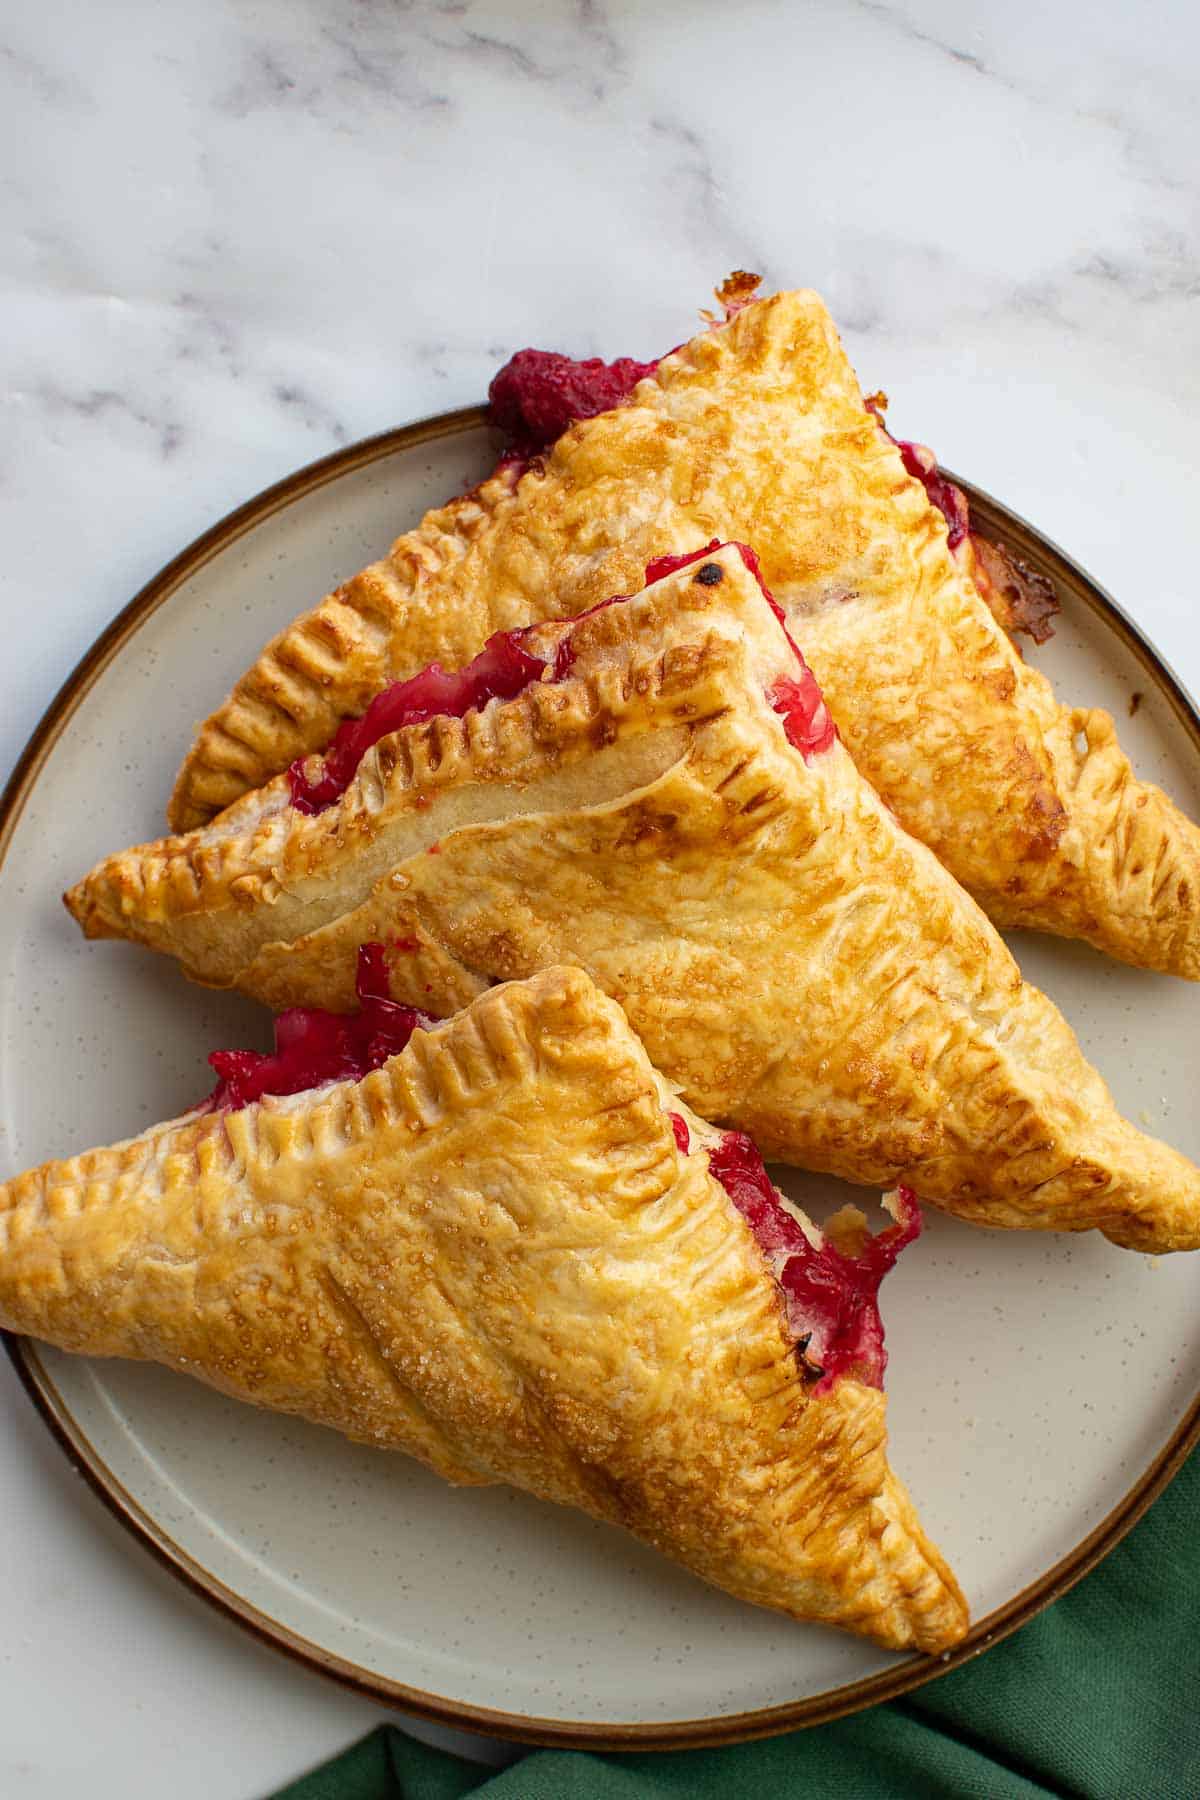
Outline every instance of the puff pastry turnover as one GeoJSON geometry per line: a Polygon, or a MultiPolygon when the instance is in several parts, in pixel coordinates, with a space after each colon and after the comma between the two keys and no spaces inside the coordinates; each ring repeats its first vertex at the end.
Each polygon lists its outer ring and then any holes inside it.
{"type": "Polygon", "coordinates": [[[951,554],[945,520],[868,409],[824,305],[809,291],[756,300],[663,359],[624,405],[572,426],[526,474],[505,466],[476,492],[432,513],[388,553],[276,638],[200,732],[180,774],[168,817],[175,829],[190,828],[329,739],[340,718],[361,712],[378,689],[436,659],[457,666],[492,632],[546,616],[551,607],[566,616],[640,582],[643,565],[661,551],[697,548],[714,537],[752,541],[859,767],[914,835],[930,846],[997,922],[1081,937],[1120,959],[1195,978],[1200,975],[1200,833],[1157,788],[1136,781],[1106,712],[1058,704],[1045,676],[1027,666],[996,622],[972,578],[973,558],[951,554]]]}
{"type": "Polygon", "coordinates": [[[414,1034],[407,1047],[363,1079],[174,1120],[127,1142],[41,1167],[0,1187],[0,1324],[84,1353],[148,1359],[185,1370],[235,1397],[314,1420],[369,1444],[408,1451],[454,1483],[507,1482],[621,1525],[736,1597],[863,1633],[886,1645],[936,1651],[959,1639],[967,1626],[964,1599],[887,1462],[881,1351],[852,1309],[876,1319],[870,1285],[913,1222],[871,1239],[861,1219],[840,1224],[844,1253],[805,1220],[802,1228],[758,1175],[759,1207],[776,1212],[799,1243],[765,1252],[741,1215],[751,1209],[716,1179],[722,1136],[675,1107],[619,1011],[579,970],[560,969],[487,993],[452,1022],[414,1034]],[[846,1306],[807,1314],[804,1269],[847,1274],[846,1306]],[[840,1373],[820,1372],[797,1334],[822,1330],[836,1358],[835,1325],[857,1343],[840,1373]]]}
{"type": "MultiPolygon", "coordinates": [[[[495,980],[526,976],[548,964],[574,960],[624,1006],[652,1059],[702,1114],[748,1130],[770,1156],[877,1186],[907,1180],[926,1198],[983,1225],[1072,1230],[1096,1227],[1121,1245],[1156,1250],[1200,1245],[1200,1170],[1122,1120],[1058,1010],[1026,982],[986,917],[930,852],[903,831],[837,740],[820,692],[738,547],[724,546],[658,577],[634,598],[498,639],[457,680],[473,709],[396,729],[346,767],[347,726],[331,752],[245,796],[205,828],[110,858],[66,897],[89,935],[122,935],[175,955],[195,979],[238,986],[271,1005],[353,1006],[356,957],[363,942],[383,942],[395,998],[445,1014],[495,980]]],[[[436,706],[447,678],[435,670],[396,692],[436,706]]]]}

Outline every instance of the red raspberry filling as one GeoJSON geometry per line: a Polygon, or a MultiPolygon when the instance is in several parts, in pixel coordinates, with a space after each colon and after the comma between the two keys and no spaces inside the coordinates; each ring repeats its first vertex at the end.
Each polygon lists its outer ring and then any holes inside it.
{"type": "Polygon", "coordinates": [[[414,1030],[430,1028],[436,1021],[424,1013],[391,1000],[383,945],[369,942],[359,948],[356,981],[359,1010],[351,1014],[337,1014],[314,1008],[294,1007],[275,1018],[275,1052],[262,1054],[247,1050],[217,1050],[207,1059],[219,1078],[211,1095],[196,1111],[236,1111],[268,1095],[288,1095],[342,1080],[359,1080],[405,1048],[414,1030]]]}
{"type": "Polygon", "coordinates": [[[745,1133],[727,1131],[709,1155],[710,1168],[748,1223],[762,1251],[770,1258],[786,1298],[789,1325],[797,1337],[797,1347],[822,1391],[843,1375],[851,1375],[870,1385],[882,1387],[887,1358],[877,1298],[879,1286],[901,1251],[919,1235],[923,1220],[913,1192],[902,1186],[896,1191],[900,1218],[878,1235],[868,1235],[858,1252],[848,1255],[827,1238],[819,1249],[813,1246],[770,1182],[758,1149],[745,1133]]]}
{"type": "Polygon", "coordinates": [[[407,681],[393,683],[379,694],[361,717],[343,722],[316,769],[312,758],[299,758],[288,770],[292,804],[303,813],[316,815],[335,803],[346,791],[367,751],[384,737],[402,728],[439,716],[461,717],[494,698],[511,699],[542,674],[546,663],[521,647],[527,630],[494,633],[476,659],[459,671],[447,671],[435,662],[407,681]]]}
{"type": "Polygon", "coordinates": [[[884,412],[887,403],[886,396],[881,393],[868,396],[865,402],[866,408],[875,418],[880,428],[899,451],[907,473],[921,482],[931,503],[944,515],[947,524],[949,549],[955,550],[965,541],[971,531],[968,503],[962,491],[941,473],[934,453],[927,446],[913,441],[896,439],[887,427],[884,412]]]}
{"type": "Polygon", "coordinates": [[[931,503],[941,511],[947,522],[949,549],[954,550],[967,539],[970,527],[968,502],[962,491],[942,474],[932,451],[926,446],[910,441],[893,439],[899,450],[907,472],[922,482],[931,503]]]}
{"type": "MultiPolygon", "coordinates": [[[[563,354],[527,348],[516,353],[497,373],[489,388],[490,421],[505,434],[506,447],[501,463],[527,463],[552,445],[574,422],[590,418],[625,403],[639,382],[655,373],[664,357],[642,362],[623,356],[608,364],[598,358],[577,360],[563,354]]],[[[723,317],[702,313],[711,329],[727,322],[755,299],[761,277],[745,271],[734,271],[716,292],[723,317]]],[[[683,347],[677,344],[666,356],[683,347]]]]}
{"type": "Polygon", "coordinates": [[[690,1133],[686,1122],[680,1114],[672,1112],[667,1115],[671,1121],[676,1144],[681,1153],[688,1154],[690,1147],[690,1133]]]}
{"type": "Polygon", "coordinates": [[[807,760],[830,747],[836,736],[836,728],[826,706],[815,676],[805,663],[799,679],[782,678],[773,685],[769,694],[774,712],[783,716],[785,733],[789,741],[807,760]]]}
{"type": "Polygon", "coordinates": [[[597,358],[576,360],[562,354],[526,348],[516,353],[498,372],[489,386],[488,404],[492,423],[504,433],[506,444],[505,459],[529,460],[552,445],[574,421],[591,418],[626,401],[639,381],[654,373],[659,361],[643,362],[621,357],[609,365],[597,358]]]}

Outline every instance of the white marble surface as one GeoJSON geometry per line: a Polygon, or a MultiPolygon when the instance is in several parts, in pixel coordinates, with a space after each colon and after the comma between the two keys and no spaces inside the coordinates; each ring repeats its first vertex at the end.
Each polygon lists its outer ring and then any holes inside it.
{"type": "MultiPolygon", "coordinates": [[[[1028,0],[810,0],[809,4],[602,0],[110,0],[106,6],[0,4],[3,428],[0,443],[4,658],[0,665],[0,764],[10,765],[57,684],[113,612],[183,543],[250,492],[336,445],[417,415],[478,399],[496,362],[525,342],[586,353],[652,355],[682,337],[714,282],[733,265],[825,292],[866,382],[892,394],[892,423],[1042,525],[1114,591],[1194,688],[1200,687],[1200,629],[1190,587],[1200,551],[1192,414],[1200,394],[1200,178],[1194,94],[1200,15],[1180,1],[1122,9],[1028,0]]],[[[384,1716],[244,1639],[177,1587],[121,1535],[58,1455],[6,1371],[0,1372],[6,1630],[0,1660],[0,1792],[49,1800],[86,1778],[97,1797],[253,1800],[384,1716]]]]}

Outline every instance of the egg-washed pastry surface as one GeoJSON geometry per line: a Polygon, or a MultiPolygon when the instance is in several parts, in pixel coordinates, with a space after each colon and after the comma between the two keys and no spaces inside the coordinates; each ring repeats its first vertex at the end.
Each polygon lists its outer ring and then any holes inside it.
{"type": "Polygon", "coordinates": [[[1100,1230],[1123,1246],[1157,1250],[1200,1245],[1200,1170],[1124,1121],[1055,1006],[1026,982],[988,920],[926,848],[904,833],[837,739],[819,689],[754,575],[752,554],[726,545],[673,568],[669,558],[638,596],[495,640],[457,677],[430,670],[380,697],[381,725],[439,705],[443,713],[370,740],[372,715],[340,732],[326,759],[314,758],[239,801],[204,829],[111,857],[66,897],[89,935],[122,935],[175,955],[193,978],[238,987],[274,1006],[352,1007],[359,946],[382,943],[394,998],[444,1014],[499,980],[570,959],[622,1003],[655,1063],[701,1114],[748,1130],[769,1156],[877,1186],[908,1180],[925,1198],[987,1226],[1100,1230]],[[447,716],[457,680],[463,716],[447,716]]]}
{"type": "Polygon", "coordinates": [[[860,768],[912,833],[930,846],[997,922],[1081,937],[1120,959],[1195,978],[1200,975],[1200,831],[1155,787],[1136,781],[1106,712],[1059,704],[1044,676],[1025,664],[981,597],[971,542],[952,552],[945,518],[866,404],[824,305],[804,290],[740,304],[728,323],[702,333],[655,365],[624,404],[571,426],[534,465],[505,464],[475,492],[432,512],[377,562],[276,638],[200,732],[180,774],[169,815],[173,827],[189,829],[329,739],[341,718],[362,712],[378,689],[434,660],[460,665],[490,633],[559,611],[564,616],[639,584],[644,563],[661,551],[694,549],[715,537],[753,542],[860,768]]]}
{"type": "Polygon", "coordinates": [[[891,1197],[899,1222],[872,1239],[860,1215],[829,1225],[845,1250],[781,1203],[744,1140],[731,1143],[673,1101],[617,1008],[578,970],[558,969],[491,992],[438,1028],[368,995],[365,1028],[293,1021],[276,1057],[228,1062],[210,1106],[118,1145],[38,1168],[0,1187],[0,1323],[78,1352],[161,1361],[251,1403],[306,1417],[371,1445],[408,1451],[454,1483],[504,1481],[620,1525],[738,1598],[862,1633],[887,1646],[937,1651],[961,1638],[968,1618],[960,1591],[887,1463],[881,1341],[872,1286],[918,1221],[911,1196],[891,1197]],[[244,1089],[303,1079],[357,1062],[362,1077],[241,1105],[244,1089]]]}

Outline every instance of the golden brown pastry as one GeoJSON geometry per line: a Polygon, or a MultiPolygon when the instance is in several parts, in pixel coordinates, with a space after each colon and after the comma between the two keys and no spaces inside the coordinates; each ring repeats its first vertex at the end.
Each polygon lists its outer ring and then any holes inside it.
{"type": "Polygon", "coordinates": [[[161,1361],[254,1404],[304,1416],[372,1445],[408,1451],[454,1483],[505,1481],[619,1524],[739,1598],[863,1633],[888,1646],[937,1651],[961,1638],[968,1618],[961,1593],[886,1460],[881,1338],[872,1287],[919,1223],[910,1196],[892,1198],[902,1222],[871,1240],[860,1215],[836,1228],[844,1250],[784,1209],[751,1153],[676,1107],[617,1008],[578,970],[558,969],[489,992],[452,1022],[423,1031],[366,1077],[237,1108],[229,1084],[256,1074],[242,1063],[223,1080],[216,1110],[171,1121],[125,1143],[46,1165],[0,1187],[0,1324],[79,1352],[161,1361]],[[833,1278],[836,1298],[815,1299],[814,1273],[833,1278]]]}
{"type": "Polygon", "coordinates": [[[929,845],[998,923],[1077,936],[1126,961],[1195,978],[1200,975],[1200,833],[1158,789],[1136,781],[1106,712],[1058,704],[1045,677],[1025,664],[983,602],[971,574],[972,558],[950,554],[945,520],[865,404],[832,322],[816,294],[796,291],[741,305],[727,325],[705,332],[662,360],[624,405],[571,427],[517,484],[509,467],[475,493],[432,513],[388,553],[276,638],[200,732],[180,774],[169,815],[174,828],[190,828],[329,739],[339,719],[362,711],[378,688],[435,660],[461,665],[490,633],[548,615],[574,614],[610,594],[635,588],[650,557],[720,538],[753,542],[858,766],[913,834],[929,845]]]}
{"type": "Polygon", "coordinates": [[[1122,1120],[1061,1015],[1021,974],[988,920],[927,849],[905,834],[837,740],[820,692],[738,547],[727,545],[660,576],[634,598],[498,639],[458,677],[432,669],[391,694],[320,757],[246,796],[203,829],[111,857],[66,897],[90,936],[122,935],[175,955],[194,979],[239,987],[271,1005],[353,1006],[358,947],[383,943],[394,997],[444,1014],[488,985],[570,959],[622,1003],[655,1063],[701,1114],[749,1130],[771,1156],[876,1186],[907,1180],[926,1198],[980,1224],[1066,1230],[1097,1228],[1122,1245],[1157,1250],[1200,1245],[1200,1170],[1122,1120]],[[393,730],[365,749],[374,728],[433,707],[444,714],[393,730]]]}

